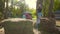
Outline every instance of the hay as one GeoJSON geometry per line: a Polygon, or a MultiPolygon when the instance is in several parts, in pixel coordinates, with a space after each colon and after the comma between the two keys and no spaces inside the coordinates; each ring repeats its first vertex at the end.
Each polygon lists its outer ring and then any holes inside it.
{"type": "MultiPolygon", "coordinates": [[[[25,19],[23,20],[16,21],[14,22],[14,21],[8,20],[8,21],[3,21],[2,26],[4,27],[5,30],[5,34],[35,34],[33,33],[33,22],[29,20],[25,20],[25,19]],[[25,21],[24,21],[25,20],[25,21]]],[[[13,20],[15,20],[14,18],[13,20]]],[[[17,20],[18,20],[18,19],[17,20]]]]}

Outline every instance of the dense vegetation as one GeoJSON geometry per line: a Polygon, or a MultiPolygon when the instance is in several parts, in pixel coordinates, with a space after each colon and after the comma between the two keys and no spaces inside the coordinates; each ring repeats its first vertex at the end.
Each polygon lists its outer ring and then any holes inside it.
{"type": "MultiPolygon", "coordinates": [[[[27,4],[26,5],[23,1],[11,0],[0,0],[0,19],[4,19],[10,17],[20,17],[24,14],[22,13],[26,11],[31,12],[33,18],[36,18],[36,9],[30,9],[27,4]],[[8,4],[11,3],[11,5],[9,7],[8,4]],[[5,8],[5,4],[6,2],[6,6],[5,8]],[[17,5],[17,9],[16,7],[17,5]],[[7,14],[8,14],[8,15],[7,16],[7,14]]],[[[60,0],[54,0],[54,11],[59,10],[60,10],[60,0]]],[[[47,2],[50,0],[48,0],[45,2],[47,3],[43,5],[47,7],[42,7],[46,9],[45,13],[46,12],[47,15],[48,8],[47,8],[49,3],[47,2]]],[[[43,1],[43,3],[44,3],[44,2],[43,1]]]]}

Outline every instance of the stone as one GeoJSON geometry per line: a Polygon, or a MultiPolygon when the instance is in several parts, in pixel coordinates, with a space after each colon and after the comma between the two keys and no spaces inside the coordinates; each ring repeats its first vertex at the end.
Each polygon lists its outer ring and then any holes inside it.
{"type": "Polygon", "coordinates": [[[58,33],[58,29],[56,27],[55,19],[52,19],[52,18],[51,19],[46,19],[45,17],[44,19],[41,19],[41,23],[39,24],[39,28],[38,29],[39,31],[42,31],[41,33],[43,34],[43,33],[46,33],[46,34],[55,34],[58,33]],[[42,33],[42,32],[44,32],[42,33]]]}
{"type": "Polygon", "coordinates": [[[16,18],[12,19],[11,18],[9,19],[3,20],[2,23],[0,23],[1,26],[2,24],[2,28],[3,26],[5,30],[5,34],[34,34],[33,31],[33,21],[32,20],[24,19],[19,19],[21,18],[16,19],[18,18],[14,19],[16,18]]]}

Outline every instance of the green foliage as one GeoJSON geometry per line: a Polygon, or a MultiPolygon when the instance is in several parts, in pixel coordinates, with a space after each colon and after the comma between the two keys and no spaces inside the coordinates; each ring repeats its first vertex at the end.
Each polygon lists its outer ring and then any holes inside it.
{"type": "Polygon", "coordinates": [[[4,5],[4,0],[0,0],[0,20],[5,19],[3,17],[4,5]]]}
{"type": "Polygon", "coordinates": [[[36,19],[36,9],[29,9],[30,13],[31,12],[33,20],[34,19],[36,19]]]}
{"type": "Polygon", "coordinates": [[[28,5],[25,5],[27,4],[20,2],[22,1],[14,1],[14,8],[13,6],[11,13],[12,11],[12,17],[22,17],[24,11],[28,10],[27,7],[28,9],[28,5]],[[16,5],[17,8],[15,8],[16,5]]]}
{"type": "MultiPolygon", "coordinates": [[[[50,10],[49,6],[50,8],[49,4],[50,6],[50,0],[47,0],[43,1],[43,9],[42,10],[43,16],[48,16],[48,12],[50,11],[55,12],[53,11],[60,10],[60,0],[54,0],[53,4],[54,2],[53,8],[54,9],[50,10]]],[[[52,4],[51,5],[52,7],[52,4]]]]}
{"type": "Polygon", "coordinates": [[[60,10],[60,0],[55,0],[54,3],[54,11],[59,10],[60,10]]]}
{"type": "Polygon", "coordinates": [[[0,20],[3,19],[3,15],[0,11],[0,20]]]}
{"type": "Polygon", "coordinates": [[[43,16],[47,16],[49,11],[50,0],[49,2],[49,0],[45,0],[44,2],[43,0],[43,6],[42,10],[43,16]]]}

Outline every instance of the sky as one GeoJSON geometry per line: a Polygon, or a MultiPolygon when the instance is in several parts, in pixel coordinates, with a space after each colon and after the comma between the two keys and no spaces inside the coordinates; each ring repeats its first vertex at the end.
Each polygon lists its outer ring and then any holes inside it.
{"type": "MultiPolygon", "coordinates": [[[[32,8],[36,9],[36,0],[25,0],[25,3],[30,7],[28,8],[32,8]]],[[[21,0],[17,0],[19,1],[21,0]]],[[[22,0],[22,1],[23,1],[24,0],[22,0]]]]}
{"type": "Polygon", "coordinates": [[[36,0],[25,0],[25,3],[28,4],[29,8],[32,8],[36,9],[36,0]]]}

